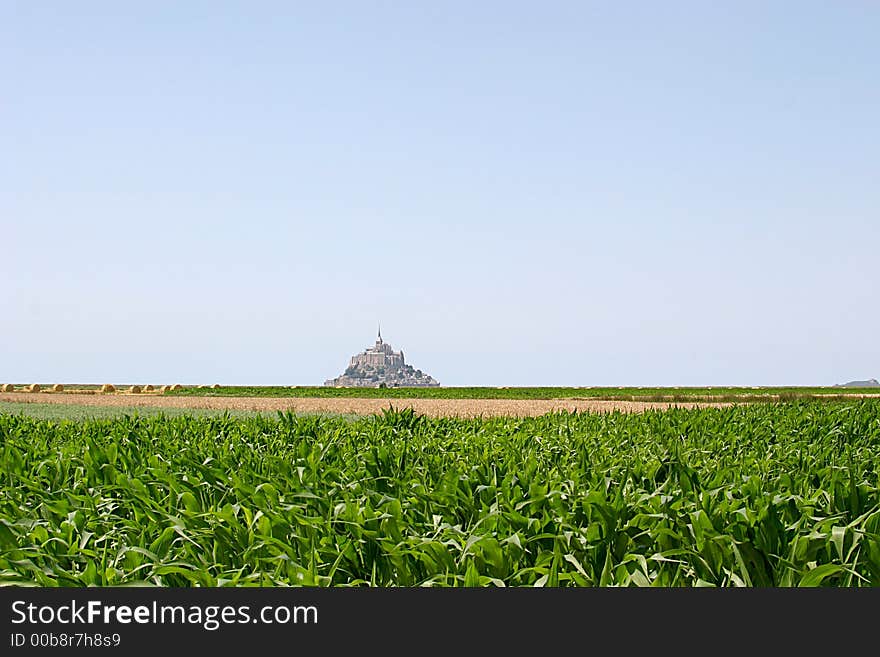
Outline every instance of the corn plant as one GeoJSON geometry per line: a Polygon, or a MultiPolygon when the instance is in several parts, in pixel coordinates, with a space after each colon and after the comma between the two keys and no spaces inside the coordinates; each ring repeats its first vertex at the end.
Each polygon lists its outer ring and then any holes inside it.
{"type": "Polygon", "coordinates": [[[142,583],[164,586],[845,586],[880,586],[880,399],[844,402],[802,402],[627,414],[556,413],[534,418],[432,419],[403,410],[355,420],[283,413],[275,417],[128,416],[78,421],[40,420],[21,415],[0,415],[0,583],[72,586],[142,583]]]}

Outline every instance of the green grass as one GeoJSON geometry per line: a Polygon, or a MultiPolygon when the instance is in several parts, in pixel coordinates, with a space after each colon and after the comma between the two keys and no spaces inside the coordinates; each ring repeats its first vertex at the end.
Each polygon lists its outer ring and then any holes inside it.
{"type": "Polygon", "coordinates": [[[549,414],[538,418],[432,419],[403,410],[354,420],[281,414],[273,417],[123,417],[67,422],[0,413],[0,583],[78,586],[144,583],[159,585],[596,586],[623,585],[700,586],[880,586],[880,399],[836,403],[751,404],[719,409],[655,411],[642,414],[549,414]]]}
{"type": "MultiPolygon", "coordinates": [[[[95,419],[119,418],[126,416],[136,416],[150,417],[162,415],[166,417],[221,417],[225,415],[237,418],[244,418],[258,416],[275,416],[277,411],[258,411],[199,409],[185,409],[169,407],[121,406],[97,406],[66,404],[38,403],[25,403],[0,401],[0,413],[24,415],[37,419],[81,421],[95,419]]],[[[336,417],[354,419],[357,415],[322,414],[336,417]]]]}
{"type": "Polygon", "coordinates": [[[880,388],[790,387],[771,387],[753,388],[749,387],[637,388],[594,387],[586,388],[564,387],[445,387],[423,388],[340,388],[317,386],[302,386],[290,387],[274,386],[258,387],[226,386],[218,389],[190,387],[164,394],[174,396],[226,397],[230,396],[255,397],[368,398],[485,399],[557,399],[578,398],[620,400],[666,401],[683,401],[707,398],[722,401],[775,401],[780,397],[785,400],[808,399],[819,395],[837,398],[858,394],[880,394],[880,388]]]}

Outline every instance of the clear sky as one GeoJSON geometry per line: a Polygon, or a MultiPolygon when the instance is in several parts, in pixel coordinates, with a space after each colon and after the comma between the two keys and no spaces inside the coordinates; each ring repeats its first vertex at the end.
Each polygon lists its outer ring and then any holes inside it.
{"type": "Polygon", "coordinates": [[[0,2],[0,382],[319,384],[341,373],[351,355],[373,343],[377,320],[387,341],[444,385],[821,385],[880,376],[880,5],[876,2],[237,2],[0,2]]]}

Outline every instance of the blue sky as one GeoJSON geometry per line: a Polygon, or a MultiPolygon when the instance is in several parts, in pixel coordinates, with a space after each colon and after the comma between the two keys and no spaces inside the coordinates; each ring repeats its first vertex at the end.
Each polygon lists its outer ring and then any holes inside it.
{"type": "Polygon", "coordinates": [[[386,339],[444,385],[819,385],[880,376],[878,249],[880,242],[880,5],[873,2],[400,3],[0,2],[0,381],[315,384],[341,373],[351,355],[372,343],[378,319],[386,339]]]}

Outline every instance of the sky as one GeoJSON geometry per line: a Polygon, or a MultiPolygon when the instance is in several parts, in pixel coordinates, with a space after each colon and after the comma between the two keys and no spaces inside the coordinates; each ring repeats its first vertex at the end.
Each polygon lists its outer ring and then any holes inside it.
{"type": "Polygon", "coordinates": [[[873,2],[336,2],[0,2],[0,382],[318,385],[342,373],[350,357],[373,343],[380,320],[384,339],[442,385],[827,385],[880,376],[880,38],[880,4],[873,2]]]}

